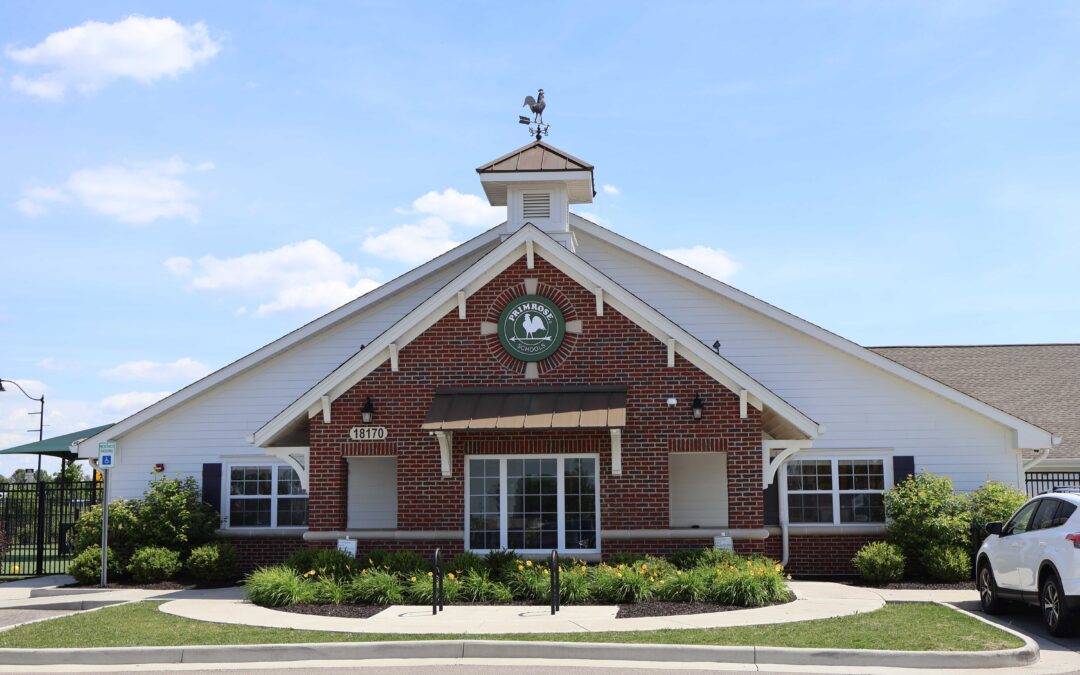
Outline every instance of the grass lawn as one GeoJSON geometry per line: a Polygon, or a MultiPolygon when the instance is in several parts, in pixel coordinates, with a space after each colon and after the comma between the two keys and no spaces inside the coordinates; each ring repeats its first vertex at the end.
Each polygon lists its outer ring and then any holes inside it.
{"type": "Polygon", "coordinates": [[[422,634],[356,634],[219,624],[176,617],[156,610],[161,603],[150,600],[64,617],[0,632],[0,648],[158,646],[462,639],[517,640],[554,640],[567,642],[650,643],[709,645],[743,645],[823,648],[972,651],[1014,648],[1024,644],[1018,638],[953,610],[933,604],[894,604],[872,613],[798,623],[730,628],[584,633],[488,635],[422,634]]]}

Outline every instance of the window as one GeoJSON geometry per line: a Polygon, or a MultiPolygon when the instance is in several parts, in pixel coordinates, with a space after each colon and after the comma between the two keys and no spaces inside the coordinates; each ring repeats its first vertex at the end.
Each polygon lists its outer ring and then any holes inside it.
{"type": "Polygon", "coordinates": [[[669,498],[669,525],[673,528],[703,528],[726,527],[728,522],[728,499],[726,461],[726,452],[690,452],[686,453],[672,453],[668,454],[669,498]]]}
{"type": "Polygon", "coordinates": [[[1054,522],[1061,502],[1055,499],[1047,498],[1042,500],[1031,522],[1029,529],[1033,531],[1055,527],[1054,522]]]}
{"type": "Polygon", "coordinates": [[[884,458],[853,458],[810,458],[791,461],[785,467],[785,481],[788,522],[799,524],[868,524],[885,522],[883,496],[890,468],[884,458]]]}
{"type": "Polygon", "coordinates": [[[1042,500],[1034,500],[1023,506],[1009,521],[1003,529],[1003,536],[1014,534],[1020,534],[1028,531],[1030,522],[1034,513],[1042,500]]]}
{"type": "Polygon", "coordinates": [[[547,551],[554,549],[577,551],[598,551],[599,512],[599,495],[597,479],[597,458],[593,456],[527,456],[506,457],[468,457],[466,464],[466,536],[469,549],[482,551],[506,548],[522,551],[547,551]]]}
{"type": "Polygon", "coordinates": [[[302,527],[307,525],[307,493],[302,489],[299,478],[292,467],[281,465],[247,465],[243,466],[231,466],[229,472],[228,527],[302,527]]]}

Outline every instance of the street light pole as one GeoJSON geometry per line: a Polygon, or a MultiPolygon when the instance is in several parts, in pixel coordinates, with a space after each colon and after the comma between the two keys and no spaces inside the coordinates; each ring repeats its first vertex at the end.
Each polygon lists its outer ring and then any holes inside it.
{"type": "MultiPolygon", "coordinates": [[[[5,391],[3,384],[7,383],[15,385],[28,399],[39,402],[40,407],[38,413],[28,413],[31,415],[39,415],[38,441],[43,441],[44,414],[45,396],[34,397],[27,393],[20,384],[12,380],[0,379],[0,393],[5,391]]],[[[41,454],[37,453],[37,470],[34,477],[35,481],[39,480],[41,469],[41,454]]]]}

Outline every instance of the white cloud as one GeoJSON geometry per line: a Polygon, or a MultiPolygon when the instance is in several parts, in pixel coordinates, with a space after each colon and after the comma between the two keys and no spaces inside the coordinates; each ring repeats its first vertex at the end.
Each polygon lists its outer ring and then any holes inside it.
{"type": "Polygon", "coordinates": [[[103,412],[112,414],[115,422],[137,412],[168,396],[171,392],[166,391],[158,392],[143,392],[135,391],[108,396],[100,401],[100,407],[103,412]]]}
{"type": "MultiPolygon", "coordinates": [[[[318,240],[307,240],[275,249],[224,259],[206,255],[194,262],[187,258],[175,257],[165,261],[165,267],[178,276],[191,277],[191,288],[202,291],[224,291],[265,297],[268,293],[272,299],[261,300],[253,315],[260,316],[291,310],[324,311],[337,307],[377,287],[381,283],[370,277],[378,275],[378,270],[361,270],[357,265],[344,261],[340,255],[318,240]]],[[[246,308],[239,308],[237,315],[248,313],[246,308]]]]}
{"type": "Polygon", "coordinates": [[[455,226],[476,227],[491,227],[505,221],[505,207],[491,207],[483,197],[471,194],[464,194],[449,188],[441,192],[431,191],[414,200],[411,207],[395,209],[398,214],[423,216],[415,222],[395,226],[384,232],[367,236],[361,246],[364,251],[384,258],[410,264],[418,264],[431,259],[459,245],[461,241],[454,233],[455,226]]]}
{"type": "Polygon", "coordinates": [[[130,361],[100,371],[100,375],[108,379],[124,381],[195,381],[212,371],[207,365],[187,357],[170,362],[159,362],[147,360],[130,361]]]}
{"type": "Polygon", "coordinates": [[[505,207],[496,207],[489,205],[487,200],[477,195],[459,193],[451,187],[441,192],[431,191],[414,200],[411,209],[397,209],[397,212],[404,214],[421,214],[434,217],[451,224],[458,224],[476,227],[491,227],[505,221],[505,207]]]}
{"type": "Polygon", "coordinates": [[[735,274],[740,266],[727,252],[701,245],[696,245],[690,248],[662,249],[660,253],[719,280],[726,280],[735,274]]]}
{"type": "Polygon", "coordinates": [[[191,274],[193,264],[191,259],[183,256],[177,256],[168,259],[162,264],[172,273],[177,276],[187,276],[191,274]]]}
{"type": "Polygon", "coordinates": [[[431,259],[461,244],[451,237],[451,226],[438,217],[428,217],[415,224],[406,224],[395,227],[381,234],[368,236],[362,243],[362,249],[366,252],[386,258],[411,264],[418,264],[431,259]]]}
{"type": "Polygon", "coordinates": [[[19,48],[8,46],[5,51],[9,58],[26,66],[45,68],[45,72],[39,75],[15,75],[12,79],[12,89],[51,101],[62,100],[69,86],[85,94],[92,93],[119,79],[131,79],[143,84],[150,84],[164,77],[175,78],[214,57],[220,51],[221,45],[211,38],[205,24],[200,22],[185,27],[171,18],[155,18],[132,16],[112,24],[93,21],[48,35],[43,41],[31,47],[19,48]]]}
{"type": "Polygon", "coordinates": [[[605,194],[612,195],[617,195],[622,194],[620,190],[617,186],[610,184],[603,184],[602,189],[605,194]]]}
{"type": "Polygon", "coordinates": [[[27,216],[39,216],[48,212],[49,204],[69,202],[76,197],[85,208],[103,215],[111,216],[122,222],[144,225],[159,219],[186,218],[195,222],[199,216],[199,208],[194,204],[195,192],[180,178],[186,174],[213,169],[213,163],[205,162],[195,165],[188,164],[176,157],[165,161],[133,163],[125,165],[109,165],[76,171],[67,180],[62,187],[31,187],[23,190],[22,198],[17,202],[17,208],[27,216]]]}
{"type": "Polygon", "coordinates": [[[75,370],[79,370],[80,368],[78,364],[65,360],[52,357],[46,357],[41,359],[37,363],[38,367],[48,370],[56,371],[75,370]]]}
{"type": "Polygon", "coordinates": [[[60,189],[52,187],[35,186],[25,188],[16,205],[20,212],[29,217],[36,217],[48,213],[48,205],[55,203],[65,203],[70,201],[70,197],[60,189]]]}

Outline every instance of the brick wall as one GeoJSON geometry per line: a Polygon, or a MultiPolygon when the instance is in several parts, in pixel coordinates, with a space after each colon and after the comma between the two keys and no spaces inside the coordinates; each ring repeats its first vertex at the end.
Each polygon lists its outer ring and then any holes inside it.
{"type": "MultiPolygon", "coordinates": [[[[883,539],[881,535],[852,535],[830,534],[828,535],[793,535],[789,537],[789,559],[787,569],[790,574],[815,576],[854,575],[858,573],[850,562],[856,552],[866,543],[883,539]]],[[[782,538],[778,535],[766,540],[764,554],[779,560],[782,554],[782,538]]]]}
{"type": "Polygon", "coordinates": [[[280,563],[297,550],[310,545],[300,538],[260,537],[232,537],[227,540],[235,546],[238,552],[240,572],[246,573],[260,566],[280,563]]]}
{"type": "Polygon", "coordinates": [[[740,419],[738,397],[678,356],[674,368],[667,368],[667,346],[606,305],[603,317],[595,317],[595,297],[538,256],[534,270],[528,270],[521,259],[468,299],[467,319],[459,319],[456,307],[399,353],[400,372],[394,373],[387,361],[333,403],[331,424],[325,424],[320,414],[310,420],[310,474],[309,529],[333,530],[346,528],[346,457],[364,454],[395,454],[398,468],[398,527],[407,530],[461,530],[464,526],[464,457],[465,453],[599,452],[602,529],[666,528],[668,524],[668,453],[672,447],[727,452],[730,528],[762,527],[763,505],[760,484],[761,413],[750,407],[748,419],[740,419]],[[441,476],[438,441],[420,428],[437,386],[548,386],[552,385],[627,385],[627,424],[622,437],[622,476],[611,476],[610,439],[606,429],[455,433],[452,477],[441,476]],[[583,333],[569,334],[559,352],[540,364],[540,379],[526,381],[522,363],[507,358],[495,336],[480,336],[480,321],[495,321],[507,301],[525,293],[524,279],[539,279],[539,293],[556,300],[567,321],[582,320],[583,333]],[[353,442],[348,440],[349,428],[361,425],[360,410],[369,395],[376,408],[374,424],[388,428],[388,442],[353,442]],[[706,402],[702,421],[693,421],[689,404],[697,393],[706,402]],[[680,401],[674,409],[665,404],[669,395],[680,401]]]}

